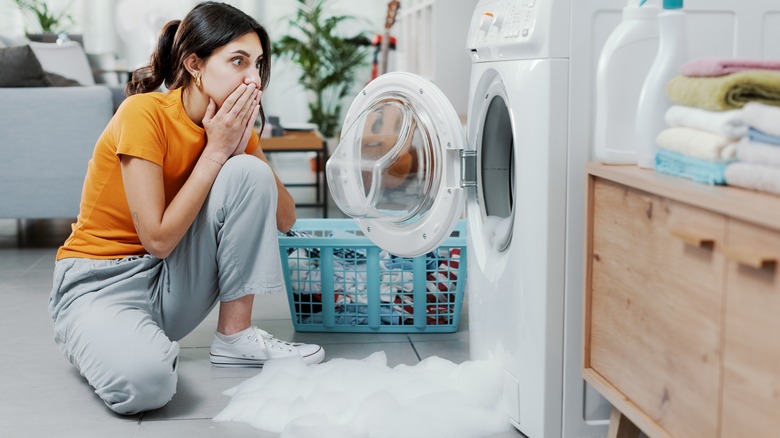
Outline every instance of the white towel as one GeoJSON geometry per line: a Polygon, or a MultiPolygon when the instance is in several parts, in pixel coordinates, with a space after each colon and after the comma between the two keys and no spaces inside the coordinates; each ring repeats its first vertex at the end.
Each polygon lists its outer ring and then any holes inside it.
{"type": "Polygon", "coordinates": [[[780,146],[757,142],[753,142],[746,137],[736,145],[736,158],[740,161],[771,166],[775,166],[780,167],[780,146]]]}
{"type": "Polygon", "coordinates": [[[746,125],[768,134],[775,136],[780,136],[780,107],[771,106],[756,102],[750,102],[743,107],[743,117],[746,125]]]}
{"type": "Polygon", "coordinates": [[[780,168],[758,164],[740,162],[736,162],[726,167],[725,174],[726,180],[728,185],[737,186],[780,195],[780,168]]]}
{"type": "Polygon", "coordinates": [[[680,127],[674,127],[663,130],[656,139],[656,142],[659,147],[694,158],[717,162],[729,161],[734,159],[736,142],[724,136],[705,131],[690,128],[680,127]]]}
{"type": "Polygon", "coordinates": [[[722,111],[712,111],[688,106],[676,105],[672,105],[667,111],[665,115],[665,121],[668,127],[688,127],[721,135],[728,138],[735,139],[745,136],[747,133],[747,126],[743,119],[743,113],[741,109],[722,111]]]}

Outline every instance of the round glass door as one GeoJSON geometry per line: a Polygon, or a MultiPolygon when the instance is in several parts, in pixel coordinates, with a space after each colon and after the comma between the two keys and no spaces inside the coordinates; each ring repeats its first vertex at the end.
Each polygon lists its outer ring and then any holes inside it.
{"type": "Polygon", "coordinates": [[[355,218],[368,237],[383,249],[398,255],[420,255],[437,246],[448,236],[459,216],[463,201],[459,178],[459,151],[465,142],[465,136],[456,113],[444,95],[429,81],[409,73],[389,73],[374,80],[357,96],[346,117],[339,144],[326,166],[329,188],[338,207],[348,215],[355,218]]]}

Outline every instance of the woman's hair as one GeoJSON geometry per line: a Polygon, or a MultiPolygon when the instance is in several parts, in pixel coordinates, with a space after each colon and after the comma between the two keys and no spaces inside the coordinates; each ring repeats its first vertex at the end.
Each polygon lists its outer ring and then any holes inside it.
{"type": "MultiPolygon", "coordinates": [[[[161,31],[157,46],[150,59],[149,65],[136,69],[133,73],[131,79],[125,86],[126,96],[158,90],[163,83],[169,90],[188,85],[192,79],[184,64],[184,60],[193,53],[203,60],[208,59],[215,50],[248,33],[254,32],[258,35],[264,54],[259,64],[260,88],[264,90],[267,86],[270,78],[271,47],[267,32],[259,23],[247,14],[228,4],[208,1],[198,4],[181,20],[174,20],[167,23],[161,31]]],[[[262,104],[259,111],[262,126],[266,125],[262,104]]]]}

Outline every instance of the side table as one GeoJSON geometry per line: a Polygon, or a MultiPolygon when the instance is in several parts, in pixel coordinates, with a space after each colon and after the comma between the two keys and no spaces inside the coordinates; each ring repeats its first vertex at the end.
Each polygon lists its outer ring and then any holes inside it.
{"type": "Polygon", "coordinates": [[[285,187],[314,187],[316,191],[316,203],[296,203],[296,207],[319,207],[323,209],[323,217],[327,218],[328,209],[327,180],[326,174],[324,171],[324,164],[327,157],[327,143],[318,131],[284,131],[283,136],[260,138],[260,146],[266,155],[274,153],[309,152],[314,152],[316,155],[315,178],[315,183],[285,183],[285,187]],[[319,172],[322,172],[322,182],[320,178],[319,172]]]}

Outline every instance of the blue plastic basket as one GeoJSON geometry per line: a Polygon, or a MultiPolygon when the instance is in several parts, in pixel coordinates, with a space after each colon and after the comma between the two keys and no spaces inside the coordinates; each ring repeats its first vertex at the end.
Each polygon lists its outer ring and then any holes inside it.
{"type": "Polygon", "coordinates": [[[295,225],[296,236],[279,235],[280,251],[293,324],[296,331],[307,332],[386,332],[390,333],[453,332],[458,328],[467,273],[465,223],[461,221],[444,244],[429,254],[411,258],[394,257],[376,247],[362,232],[353,219],[299,219],[295,225]]]}

